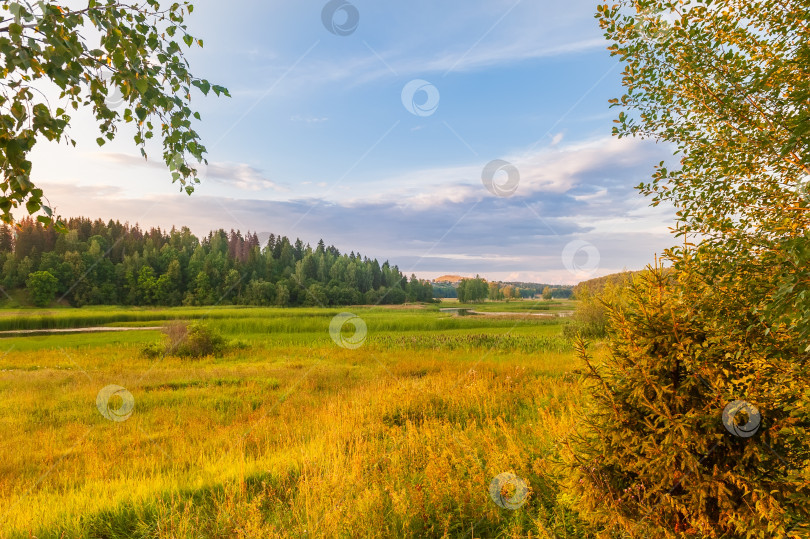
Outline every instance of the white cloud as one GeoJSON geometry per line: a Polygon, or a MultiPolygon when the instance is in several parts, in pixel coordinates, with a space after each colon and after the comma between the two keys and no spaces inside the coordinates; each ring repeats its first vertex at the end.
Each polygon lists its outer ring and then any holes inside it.
{"type": "MultiPolygon", "coordinates": [[[[514,197],[532,197],[540,193],[560,194],[569,192],[586,181],[601,176],[606,180],[620,180],[625,184],[630,181],[635,186],[642,177],[616,177],[617,174],[627,174],[627,170],[649,168],[653,156],[662,157],[661,147],[636,139],[618,139],[614,137],[603,137],[556,147],[546,147],[515,152],[502,158],[516,166],[520,174],[520,181],[514,197]]],[[[354,206],[370,203],[389,203],[402,207],[417,209],[439,208],[449,203],[455,204],[496,196],[491,194],[482,185],[481,174],[485,163],[453,167],[442,167],[412,171],[374,184],[374,190],[361,191],[360,195],[345,201],[346,205],[354,206]]],[[[606,197],[607,189],[598,186],[594,192],[571,195],[578,201],[597,201],[606,197]]]]}
{"type": "Polygon", "coordinates": [[[294,115],[290,117],[290,121],[300,123],[310,123],[308,124],[316,123],[320,123],[328,121],[329,117],[314,117],[306,116],[294,115]]]}
{"type": "Polygon", "coordinates": [[[591,202],[599,200],[606,200],[607,191],[606,189],[602,189],[598,191],[590,194],[582,195],[573,195],[574,200],[581,201],[589,201],[591,202]]]}
{"type": "MultiPolygon", "coordinates": [[[[384,78],[402,78],[433,74],[443,76],[450,73],[460,73],[478,71],[495,66],[501,67],[519,62],[588,52],[605,48],[605,39],[588,39],[557,44],[542,42],[536,38],[520,41],[511,38],[500,44],[481,44],[466,52],[455,48],[438,53],[428,59],[410,50],[393,50],[379,54],[380,58],[367,51],[358,56],[333,57],[329,55],[318,59],[317,54],[324,45],[318,45],[310,58],[291,69],[292,65],[276,65],[267,69],[262,81],[281,81],[281,85],[289,92],[335,85],[338,81],[349,88],[374,82],[384,78]]],[[[263,82],[259,87],[235,88],[232,95],[243,97],[259,97],[267,94],[267,82],[263,82]]]]}
{"type": "Polygon", "coordinates": [[[203,181],[207,179],[216,181],[227,185],[231,185],[241,190],[254,191],[270,190],[282,192],[290,190],[286,187],[278,184],[268,179],[257,169],[249,165],[242,163],[233,163],[213,162],[203,169],[203,181]]]}
{"type": "MultiPolygon", "coordinates": [[[[250,165],[242,163],[219,162],[197,163],[192,161],[190,165],[198,169],[198,176],[202,182],[209,180],[247,191],[257,191],[270,190],[280,192],[286,192],[290,189],[266,178],[261,171],[250,165]]],[[[92,154],[98,159],[130,167],[146,167],[164,170],[168,168],[164,162],[154,159],[146,160],[141,157],[129,154],[117,153],[92,154]]]]}
{"type": "Polygon", "coordinates": [[[517,256],[507,256],[494,254],[474,255],[455,253],[444,253],[440,254],[429,254],[423,255],[423,258],[435,258],[449,260],[478,261],[497,261],[502,262],[507,261],[517,262],[522,260],[522,258],[517,256]]]}

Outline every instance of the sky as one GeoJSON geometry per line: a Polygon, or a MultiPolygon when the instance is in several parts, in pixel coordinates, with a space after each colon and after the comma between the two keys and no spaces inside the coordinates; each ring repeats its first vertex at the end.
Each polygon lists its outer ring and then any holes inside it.
{"type": "Polygon", "coordinates": [[[200,168],[201,184],[190,197],[174,185],[157,146],[146,147],[150,158],[144,161],[125,126],[115,141],[100,148],[94,142],[98,134],[89,112],[75,114],[71,132],[78,147],[42,141],[32,154],[32,178],[60,215],[123,220],[144,227],[188,226],[199,236],[218,228],[281,234],[315,245],[320,239],[341,249],[397,264],[402,272],[428,279],[449,273],[499,280],[569,284],[626,269],[641,269],[676,241],[670,232],[672,208],[653,207],[633,187],[648,179],[659,160],[673,161],[672,148],[654,142],[610,136],[618,110],[608,108],[608,99],[622,95],[620,64],[610,56],[590,1],[523,0],[374,2],[367,0],[236,1],[228,4],[199,0],[188,22],[191,33],[204,40],[204,48],[188,52],[193,74],[229,88],[232,98],[195,95],[192,104],[203,116],[197,128],[208,150],[209,165],[200,168]]]}

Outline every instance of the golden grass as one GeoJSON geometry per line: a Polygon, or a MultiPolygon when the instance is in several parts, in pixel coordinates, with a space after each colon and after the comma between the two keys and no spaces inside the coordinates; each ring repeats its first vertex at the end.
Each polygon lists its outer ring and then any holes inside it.
{"type": "Polygon", "coordinates": [[[108,344],[98,341],[94,346],[11,351],[1,359],[0,386],[0,537],[224,537],[390,537],[394,536],[471,537],[577,537],[569,510],[559,503],[552,472],[559,441],[571,431],[580,395],[572,353],[534,353],[481,349],[447,350],[401,350],[369,345],[352,351],[323,343],[302,344],[256,343],[251,348],[197,361],[166,358],[153,362],[139,355],[140,342],[108,344]],[[489,498],[489,482],[501,472],[512,472],[525,480],[531,489],[527,503],[517,511],[500,508],[489,498]],[[123,423],[106,420],[96,409],[96,394],[109,383],[126,387],[135,398],[135,413],[123,423]]]}

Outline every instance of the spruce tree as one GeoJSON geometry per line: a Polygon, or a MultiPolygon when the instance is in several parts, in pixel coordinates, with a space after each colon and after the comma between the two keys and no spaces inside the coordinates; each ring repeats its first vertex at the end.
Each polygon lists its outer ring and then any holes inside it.
{"type": "MultiPolygon", "coordinates": [[[[580,515],[606,537],[712,537],[734,538],[806,537],[810,515],[810,449],[808,445],[810,406],[808,352],[789,327],[769,332],[751,316],[729,316],[729,310],[738,309],[744,284],[735,288],[718,288],[700,278],[698,271],[667,271],[655,266],[635,279],[626,292],[623,307],[614,302],[608,305],[610,315],[608,352],[592,355],[581,338],[577,342],[578,355],[586,362],[590,404],[583,412],[578,436],[568,444],[566,485],[580,515]]],[[[743,270],[740,282],[752,276],[743,270]]]]}

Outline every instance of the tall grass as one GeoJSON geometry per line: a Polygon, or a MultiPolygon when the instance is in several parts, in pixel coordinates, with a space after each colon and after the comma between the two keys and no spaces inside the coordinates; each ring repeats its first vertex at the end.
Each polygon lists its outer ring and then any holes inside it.
{"type": "Polygon", "coordinates": [[[370,345],[391,349],[426,350],[471,350],[485,349],[501,351],[518,351],[527,353],[540,352],[554,352],[561,353],[573,351],[571,340],[560,336],[530,335],[518,335],[504,334],[500,335],[484,334],[448,335],[447,334],[431,335],[421,334],[409,336],[382,336],[370,340],[370,345]]]}
{"type": "Polygon", "coordinates": [[[170,357],[152,361],[138,353],[142,342],[155,338],[155,332],[110,336],[33,337],[4,340],[16,344],[0,362],[0,537],[467,537],[585,537],[574,515],[558,496],[553,471],[558,441],[573,428],[575,408],[581,396],[578,382],[570,374],[577,364],[559,336],[560,326],[529,322],[514,329],[514,321],[441,319],[436,313],[367,309],[369,339],[354,351],[335,346],[326,332],[334,310],[225,309],[219,314],[252,312],[253,316],[213,317],[208,323],[225,334],[249,330],[253,347],[189,362],[170,357]],[[496,506],[489,497],[489,483],[497,474],[510,471],[523,478],[532,489],[527,502],[516,512],[496,506]],[[96,409],[96,394],[109,383],[126,387],[136,400],[133,415],[124,422],[107,421],[96,409]],[[441,331],[446,321],[457,329],[441,331]]]}

